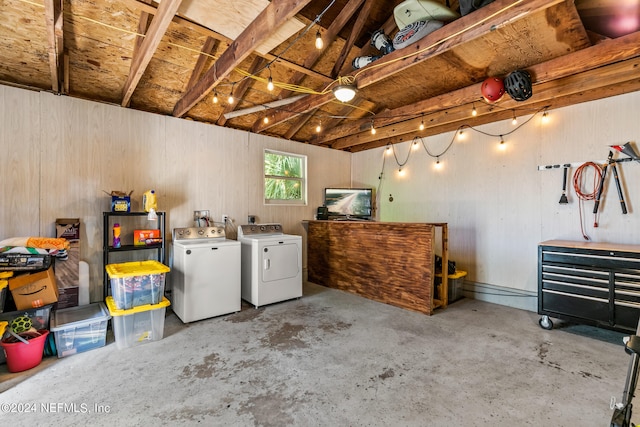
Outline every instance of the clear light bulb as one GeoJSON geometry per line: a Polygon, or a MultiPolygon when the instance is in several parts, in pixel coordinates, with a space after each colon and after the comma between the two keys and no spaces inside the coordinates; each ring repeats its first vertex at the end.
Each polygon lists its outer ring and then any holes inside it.
{"type": "Polygon", "coordinates": [[[268,81],[267,88],[269,91],[273,91],[274,89],[274,84],[271,76],[269,76],[268,81]]]}
{"type": "Polygon", "coordinates": [[[228,102],[229,104],[233,104],[234,102],[234,98],[232,94],[230,94],[228,98],[228,102]]]}
{"type": "Polygon", "coordinates": [[[318,50],[322,49],[324,44],[323,43],[322,37],[320,31],[318,30],[316,35],[315,46],[318,50]]]}
{"type": "Polygon", "coordinates": [[[216,104],[219,102],[218,98],[217,93],[214,92],[213,103],[216,104]]]}
{"type": "Polygon", "coordinates": [[[266,115],[263,119],[263,121],[266,125],[267,124],[269,123],[269,119],[266,115]]]}
{"type": "Polygon", "coordinates": [[[475,117],[476,115],[477,117],[477,113],[478,114],[476,109],[474,105],[473,107],[471,115],[475,117]]]}

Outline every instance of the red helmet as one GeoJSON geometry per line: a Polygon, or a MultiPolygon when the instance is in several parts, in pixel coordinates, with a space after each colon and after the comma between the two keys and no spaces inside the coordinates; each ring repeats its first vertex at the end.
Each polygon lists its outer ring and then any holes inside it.
{"type": "Polygon", "coordinates": [[[481,92],[484,98],[488,102],[496,102],[501,99],[505,92],[504,85],[502,79],[494,77],[490,77],[485,79],[481,87],[481,92]]]}

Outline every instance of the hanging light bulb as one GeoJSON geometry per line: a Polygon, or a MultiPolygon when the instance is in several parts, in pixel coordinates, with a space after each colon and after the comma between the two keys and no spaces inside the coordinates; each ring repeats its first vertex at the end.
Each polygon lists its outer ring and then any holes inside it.
{"type": "Polygon", "coordinates": [[[268,116],[265,116],[263,119],[264,124],[268,124],[269,123],[269,119],[268,116]]]}
{"type": "Polygon", "coordinates": [[[391,154],[392,150],[392,148],[391,144],[388,144],[386,149],[386,153],[389,154],[391,154]]]}
{"type": "Polygon", "coordinates": [[[219,102],[217,94],[217,91],[214,91],[213,103],[216,104],[219,102]]]}
{"type": "Polygon", "coordinates": [[[457,136],[460,141],[464,140],[466,135],[465,136],[464,130],[460,129],[458,132],[458,136],[457,136]]]}
{"type": "Polygon", "coordinates": [[[320,50],[321,49],[322,49],[324,44],[323,43],[322,37],[320,31],[318,30],[316,34],[315,45],[316,49],[320,50]]]}
{"type": "Polygon", "coordinates": [[[513,113],[512,125],[514,125],[514,126],[518,124],[518,123],[517,119],[515,115],[515,110],[513,113]]]}
{"type": "Polygon", "coordinates": [[[419,148],[418,141],[416,140],[414,140],[412,145],[412,149],[415,150],[419,148]]]}
{"type": "Polygon", "coordinates": [[[316,133],[320,133],[322,129],[321,123],[320,121],[316,127],[316,133]]]}
{"type": "Polygon", "coordinates": [[[233,83],[232,86],[228,99],[228,103],[231,104],[235,103],[234,102],[233,92],[235,85],[235,83],[233,83]]]}
{"type": "Polygon", "coordinates": [[[500,150],[505,150],[506,148],[506,144],[503,138],[503,135],[500,135],[500,139],[499,146],[498,146],[500,150]]]}
{"type": "Polygon", "coordinates": [[[371,124],[371,134],[374,135],[375,135],[377,131],[376,130],[374,126],[374,123],[372,119],[371,124]]]}
{"type": "Polygon", "coordinates": [[[542,123],[544,124],[548,123],[549,119],[548,114],[549,114],[547,110],[545,109],[542,116],[542,123]]]}
{"type": "Polygon", "coordinates": [[[419,128],[420,131],[423,131],[425,129],[424,120],[423,118],[422,118],[419,128]]]}
{"type": "Polygon", "coordinates": [[[439,160],[439,155],[436,159],[435,166],[434,164],[435,169],[437,169],[438,170],[442,168],[442,165],[439,160]]]}
{"type": "Polygon", "coordinates": [[[268,81],[267,88],[269,91],[273,91],[274,90],[274,86],[273,81],[271,76],[269,76],[268,81]]]}
{"type": "Polygon", "coordinates": [[[475,107],[475,104],[473,104],[472,113],[471,111],[472,116],[475,116],[473,117],[477,116],[477,111],[475,107]]]}

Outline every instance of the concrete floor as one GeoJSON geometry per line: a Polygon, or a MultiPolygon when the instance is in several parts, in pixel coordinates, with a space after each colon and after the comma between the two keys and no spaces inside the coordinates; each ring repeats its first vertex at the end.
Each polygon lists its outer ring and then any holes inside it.
{"type": "Polygon", "coordinates": [[[118,351],[109,330],[107,346],[64,358],[47,357],[40,366],[24,373],[8,374],[5,365],[0,366],[2,425],[66,426],[71,425],[112,426],[185,425],[220,426],[510,426],[609,426],[611,397],[621,398],[629,358],[620,343],[623,334],[594,328],[570,326],[556,321],[557,328],[549,332],[538,327],[538,314],[465,298],[430,317],[312,284],[305,284],[304,298],[256,309],[245,305],[239,313],[184,325],[168,310],[162,340],[118,351]],[[23,412],[6,413],[7,408],[23,412]]]}

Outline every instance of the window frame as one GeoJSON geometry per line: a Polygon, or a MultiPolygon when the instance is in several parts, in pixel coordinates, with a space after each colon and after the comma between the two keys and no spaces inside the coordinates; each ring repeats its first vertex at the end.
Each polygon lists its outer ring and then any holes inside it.
{"type": "Polygon", "coordinates": [[[273,206],[307,206],[308,202],[307,197],[307,183],[308,179],[307,174],[307,167],[308,159],[306,155],[281,151],[272,149],[265,148],[263,152],[263,201],[264,205],[273,206]],[[265,170],[267,154],[280,156],[293,157],[301,160],[301,177],[289,177],[282,175],[267,175],[265,170]],[[268,199],[266,193],[266,183],[267,179],[281,179],[294,181],[298,181],[300,184],[300,199],[268,199]]]}

